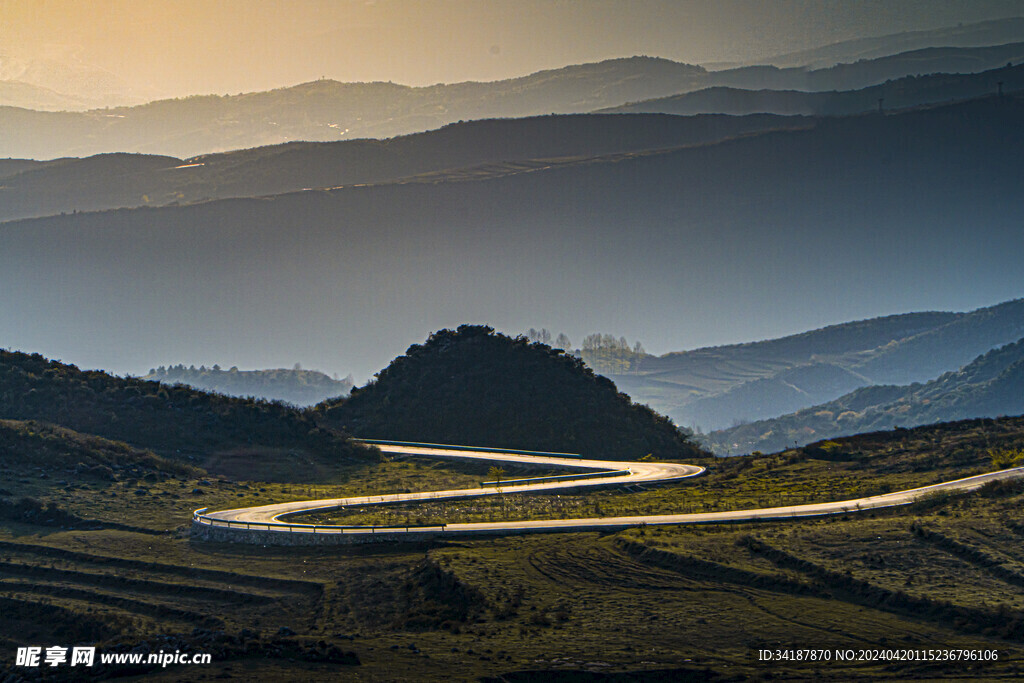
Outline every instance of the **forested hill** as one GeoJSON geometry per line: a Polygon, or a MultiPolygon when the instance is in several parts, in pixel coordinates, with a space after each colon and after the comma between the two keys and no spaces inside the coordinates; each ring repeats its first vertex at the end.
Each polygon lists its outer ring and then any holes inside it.
{"type": "Polygon", "coordinates": [[[241,370],[235,367],[225,371],[218,366],[197,368],[180,365],[156,368],[141,379],[161,382],[167,384],[183,384],[198,389],[232,396],[261,398],[282,401],[299,406],[307,406],[347,394],[353,385],[352,379],[336,380],[321,372],[301,369],[241,370]]]}
{"type": "Polygon", "coordinates": [[[545,345],[496,333],[491,327],[463,325],[456,330],[437,331],[422,345],[412,345],[404,355],[397,358],[367,386],[353,390],[350,398],[321,404],[316,409],[326,423],[363,438],[381,438],[576,453],[599,459],[636,459],[649,454],[663,458],[685,458],[702,455],[700,449],[664,417],[643,406],[632,403],[609,379],[595,375],[581,360],[545,345]]]}
{"type": "Polygon", "coordinates": [[[255,478],[293,467],[289,478],[300,476],[295,465],[301,461],[311,466],[305,470],[327,471],[336,463],[365,456],[365,450],[333,430],[319,429],[309,414],[281,404],[209,394],[184,386],[169,386],[143,380],[118,378],[100,371],[86,371],[38,355],[0,350],[0,419],[37,420],[56,424],[81,432],[126,442],[175,459],[188,459],[214,472],[229,459],[234,474],[255,478]]]}

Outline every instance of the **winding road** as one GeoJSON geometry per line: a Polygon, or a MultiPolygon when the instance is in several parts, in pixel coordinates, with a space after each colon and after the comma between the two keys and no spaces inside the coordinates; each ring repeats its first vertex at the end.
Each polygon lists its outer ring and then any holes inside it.
{"type": "Polygon", "coordinates": [[[611,530],[647,525],[666,525],[787,519],[847,513],[856,511],[909,504],[929,494],[973,490],[991,481],[1024,476],[1024,467],[993,472],[919,488],[844,501],[720,512],[549,520],[498,522],[455,523],[424,527],[389,526],[385,527],[294,524],[281,520],[289,516],[348,507],[437,500],[466,499],[503,493],[550,492],[600,486],[661,483],[683,479],[701,474],[705,468],[693,465],[662,462],[639,462],[588,460],[569,455],[394,442],[373,442],[381,451],[390,454],[505,462],[588,471],[576,477],[543,477],[475,488],[411,493],[402,493],[290,502],[209,512],[204,508],[193,512],[193,531],[205,538],[257,543],[272,543],[286,536],[288,544],[325,543],[333,535],[333,542],[360,542],[375,537],[381,540],[417,540],[423,537],[481,534],[507,534],[554,531],[611,530]]]}

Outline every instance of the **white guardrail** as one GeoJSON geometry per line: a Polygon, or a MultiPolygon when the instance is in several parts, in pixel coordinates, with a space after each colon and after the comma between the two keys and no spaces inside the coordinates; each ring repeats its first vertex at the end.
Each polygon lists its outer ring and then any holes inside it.
{"type": "Polygon", "coordinates": [[[386,526],[366,525],[325,525],[273,522],[257,522],[226,520],[205,515],[209,508],[201,508],[193,511],[193,523],[214,527],[253,530],[262,530],[275,532],[325,534],[372,534],[426,532],[445,532],[448,524],[417,526],[419,525],[390,525],[386,526]]]}

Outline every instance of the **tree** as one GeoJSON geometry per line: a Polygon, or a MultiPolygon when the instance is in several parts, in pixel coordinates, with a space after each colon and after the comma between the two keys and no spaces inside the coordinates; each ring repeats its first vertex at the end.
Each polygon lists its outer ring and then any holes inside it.
{"type": "Polygon", "coordinates": [[[488,476],[491,480],[496,482],[500,488],[500,484],[502,477],[507,473],[503,468],[496,466],[491,466],[488,471],[488,476]]]}
{"type": "Polygon", "coordinates": [[[570,350],[572,345],[571,341],[567,335],[563,333],[559,333],[555,343],[556,348],[560,348],[564,350],[570,350]]]}

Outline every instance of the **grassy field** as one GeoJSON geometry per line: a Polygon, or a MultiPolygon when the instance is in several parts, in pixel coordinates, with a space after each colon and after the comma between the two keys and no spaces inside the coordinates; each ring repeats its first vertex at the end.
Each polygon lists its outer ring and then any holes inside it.
{"type": "MultiPolygon", "coordinates": [[[[302,498],[476,485],[487,469],[455,461],[402,460],[352,465],[327,486],[239,482],[160,470],[118,473],[111,479],[78,477],[74,484],[14,460],[4,460],[2,488],[47,503],[50,517],[0,519],[0,663],[11,667],[17,646],[84,643],[106,651],[139,647],[212,653],[213,665],[134,671],[148,680],[526,680],[876,680],[887,677],[1006,679],[1024,676],[1024,523],[1020,515],[1024,486],[991,486],[975,494],[930,499],[905,509],[785,523],[644,528],[614,533],[547,534],[438,543],[318,548],[281,548],[193,542],[188,535],[189,512],[196,507],[224,508],[302,498]],[[959,648],[998,652],[998,662],[760,662],[758,651],[777,648],[914,649],[959,648]],[[53,509],[87,522],[68,525],[53,509]]],[[[1015,446],[1024,435],[1020,423],[989,423],[956,430],[915,430],[773,455],[714,462],[707,477],[639,492],[603,491],[495,502],[496,510],[474,510],[456,502],[428,514],[473,515],[609,514],[732,508],[853,496],[923,484],[992,468],[988,449],[1015,446]]],[[[105,676],[133,673],[113,668],[105,676]]]]}

